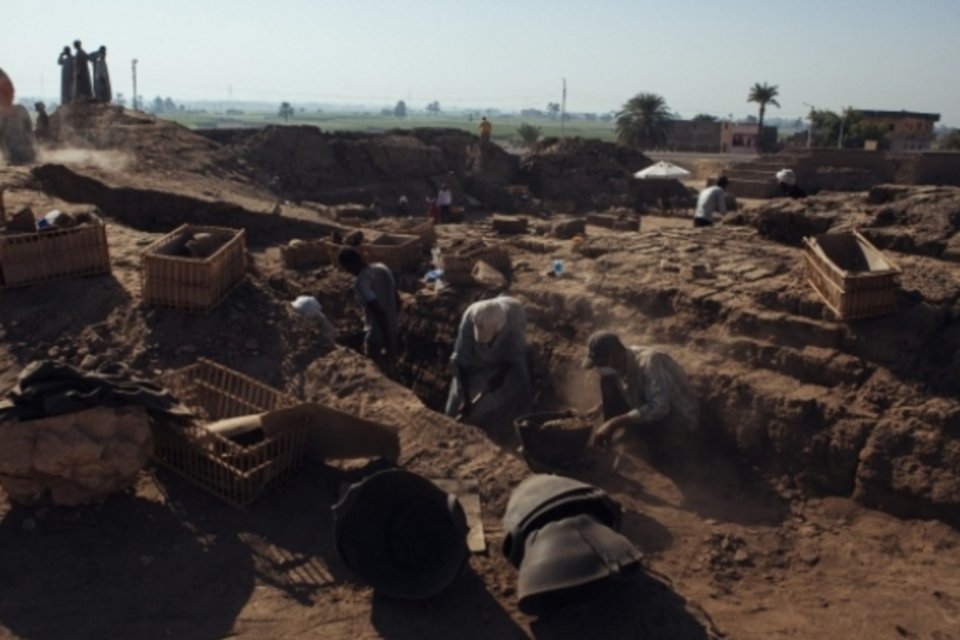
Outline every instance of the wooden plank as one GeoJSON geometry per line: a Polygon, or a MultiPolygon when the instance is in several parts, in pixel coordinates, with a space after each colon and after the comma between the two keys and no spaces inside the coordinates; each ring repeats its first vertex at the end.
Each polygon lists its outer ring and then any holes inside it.
{"type": "Polygon", "coordinates": [[[437,485],[440,489],[457,497],[465,512],[469,529],[467,539],[468,549],[473,553],[484,553],[486,549],[486,543],[482,518],[482,513],[478,481],[471,479],[439,479],[431,478],[432,482],[437,485]]]}

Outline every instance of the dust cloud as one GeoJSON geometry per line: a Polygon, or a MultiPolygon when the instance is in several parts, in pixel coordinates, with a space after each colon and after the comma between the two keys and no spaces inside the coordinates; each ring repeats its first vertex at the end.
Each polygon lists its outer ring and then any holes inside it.
{"type": "Polygon", "coordinates": [[[96,168],[108,171],[117,172],[125,171],[133,161],[133,157],[129,153],[111,150],[94,150],[78,148],[63,148],[48,150],[40,150],[38,157],[39,162],[58,164],[89,168],[96,168]]]}

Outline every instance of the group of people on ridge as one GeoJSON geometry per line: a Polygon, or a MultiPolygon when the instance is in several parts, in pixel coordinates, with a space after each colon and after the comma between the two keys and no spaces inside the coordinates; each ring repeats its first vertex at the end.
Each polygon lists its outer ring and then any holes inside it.
{"type": "Polygon", "coordinates": [[[89,54],[83,49],[80,39],[73,42],[74,52],[71,51],[69,46],[65,46],[59,56],[58,62],[61,66],[61,103],[65,105],[80,100],[94,100],[98,102],[108,103],[112,101],[112,92],[106,58],[107,51],[105,46],[100,46],[98,50],[89,54]]]}

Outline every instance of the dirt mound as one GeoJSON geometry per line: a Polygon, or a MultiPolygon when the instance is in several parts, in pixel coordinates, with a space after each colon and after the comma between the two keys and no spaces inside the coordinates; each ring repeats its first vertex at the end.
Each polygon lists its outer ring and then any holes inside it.
{"type": "Polygon", "coordinates": [[[435,129],[396,130],[384,134],[326,133],[313,126],[268,127],[242,139],[230,150],[253,170],[257,181],[265,186],[275,182],[277,190],[287,198],[328,203],[357,202],[368,203],[377,197],[391,213],[400,195],[407,195],[413,211],[422,212],[426,196],[435,197],[439,184],[446,182],[454,191],[455,200],[462,202],[469,195],[484,203],[496,204],[502,197],[502,188],[509,183],[516,171],[516,160],[495,145],[477,145],[474,138],[459,130],[435,129]]]}
{"type": "Polygon", "coordinates": [[[207,172],[222,175],[226,169],[217,154],[219,145],[175,123],[138,111],[129,110],[119,106],[92,102],[75,102],[59,107],[51,116],[51,130],[56,146],[41,154],[40,161],[84,163],[114,171],[155,171],[173,169],[178,171],[207,172]],[[112,151],[114,155],[111,159],[93,151],[112,151]]]}
{"type": "Polygon", "coordinates": [[[803,237],[831,231],[859,229],[879,248],[905,253],[935,257],[960,262],[960,187],[922,187],[890,185],[872,187],[868,194],[823,194],[800,200],[777,199],[750,210],[738,212],[724,221],[730,224],[753,226],[764,238],[799,247],[803,237]]]}
{"type": "Polygon", "coordinates": [[[651,160],[639,152],[608,142],[578,138],[546,139],[524,156],[521,162],[521,180],[528,185],[534,195],[544,200],[566,201],[572,203],[576,210],[593,209],[604,209],[615,205],[633,207],[637,204],[635,190],[641,186],[632,177],[633,173],[652,164],[651,160]]]}

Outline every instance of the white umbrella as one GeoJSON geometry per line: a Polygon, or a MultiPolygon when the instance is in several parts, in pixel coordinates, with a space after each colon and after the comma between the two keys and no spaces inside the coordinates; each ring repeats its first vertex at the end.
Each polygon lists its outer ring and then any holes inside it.
{"type": "Polygon", "coordinates": [[[673,179],[686,177],[690,175],[690,172],[679,166],[669,162],[660,161],[648,167],[635,173],[634,177],[640,179],[673,179]]]}

